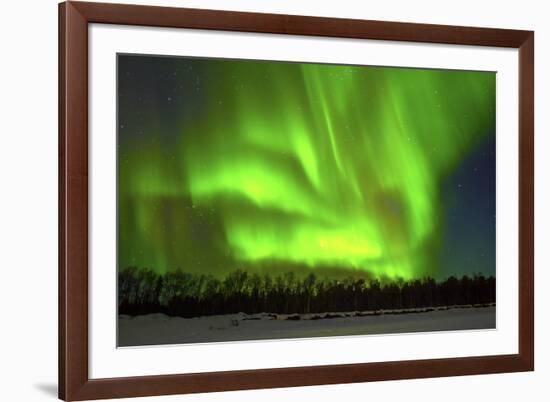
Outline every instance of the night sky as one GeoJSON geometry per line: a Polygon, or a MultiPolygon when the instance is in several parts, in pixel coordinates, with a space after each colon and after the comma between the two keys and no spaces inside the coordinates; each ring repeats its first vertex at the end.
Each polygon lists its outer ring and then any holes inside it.
{"type": "Polygon", "coordinates": [[[124,55],[118,55],[118,267],[130,266],[149,267],[160,273],[176,269],[220,275],[238,268],[274,272],[317,270],[334,275],[356,273],[383,278],[419,278],[427,275],[442,279],[450,275],[495,274],[495,73],[414,69],[124,55]]]}

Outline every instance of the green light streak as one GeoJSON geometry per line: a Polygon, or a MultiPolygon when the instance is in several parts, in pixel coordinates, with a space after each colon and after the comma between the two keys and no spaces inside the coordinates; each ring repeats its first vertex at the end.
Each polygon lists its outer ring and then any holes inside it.
{"type": "MultiPolygon", "coordinates": [[[[192,271],[205,270],[194,263],[197,253],[208,254],[204,258],[209,270],[231,270],[239,262],[250,264],[271,261],[306,265],[311,268],[335,266],[366,271],[376,276],[412,278],[434,273],[442,221],[439,187],[441,181],[483,136],[494,135],[495,115],[495,74],[491,73],[258,62],[203,60],[206,104],[202,113],[179,123],[175,145],[167,152],[161,141],[138,140],[119,163],[119,261],[121,265],[146,265],[162,271],[180,266],[192,271]],[[196,239],[196,221],[208,222],[212,231],[205,242],[196,239]]],[[[151,139],[160,137],[151,130],[151,139]]]]}

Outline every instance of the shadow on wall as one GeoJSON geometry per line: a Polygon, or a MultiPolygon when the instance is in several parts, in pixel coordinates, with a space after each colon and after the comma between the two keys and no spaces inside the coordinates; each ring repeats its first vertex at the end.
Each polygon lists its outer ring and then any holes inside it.
{"type": "Polygon", "coordinates": [[[34,384],[34,387],[39,390],[46,395],[53,397],[57,399],[58,393],[58,388],[57,384],[53,383],[41,383],[39,384],[34,384]]]}

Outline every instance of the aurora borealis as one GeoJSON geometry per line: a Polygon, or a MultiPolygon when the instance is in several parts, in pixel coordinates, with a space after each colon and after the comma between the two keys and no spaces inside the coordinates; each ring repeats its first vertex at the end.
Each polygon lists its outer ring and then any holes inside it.
{"type": "Polygon", "coordinates": [[[118,267],[134,265],[164,272],[180,268],[193,272],[220,274],[237,268],[278,270],[298,269],[368,273],[374,277],[409,278],[481,271],[494,274],[495,228],[495,73],[482,72],[330,65],[234,60],[118,55],[118,267]]]}

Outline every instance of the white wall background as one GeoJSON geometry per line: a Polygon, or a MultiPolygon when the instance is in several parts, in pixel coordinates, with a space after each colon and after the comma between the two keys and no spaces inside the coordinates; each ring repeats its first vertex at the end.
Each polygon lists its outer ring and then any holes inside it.
{"type": "MultiPolygon", "coordinates": [[[[0,270],[0,377],[0,399],[8,401],[55,401],[57,371],[57,0],[29,0],[2,3],[0,82],[0,270]]],[[[224,0],[136,0],[129,2],[148,4],[340,17],[526,29],[535,30],[536,57],[536,372],[530,373],[490,375],[452,378],[236,392],[140,399],[146,401],[281,401],[330,401],[348,399],[354,400],[421,401],[547,401],[550,395],[547,382],[550,377],[550,316],[546,310],[550,304],[550,292],[545,288],[550,281],[549,223],[550,187],[548,176],[550,159],[546,154],[550,148],[550,117],[547,111],[550,106],[550,53],[550,28],[545,1],[532,0],[508,2],[500,0],[467,0],[448,2],[437,0],[388,0],[381,2],[310,0],[224,0]]]]}

